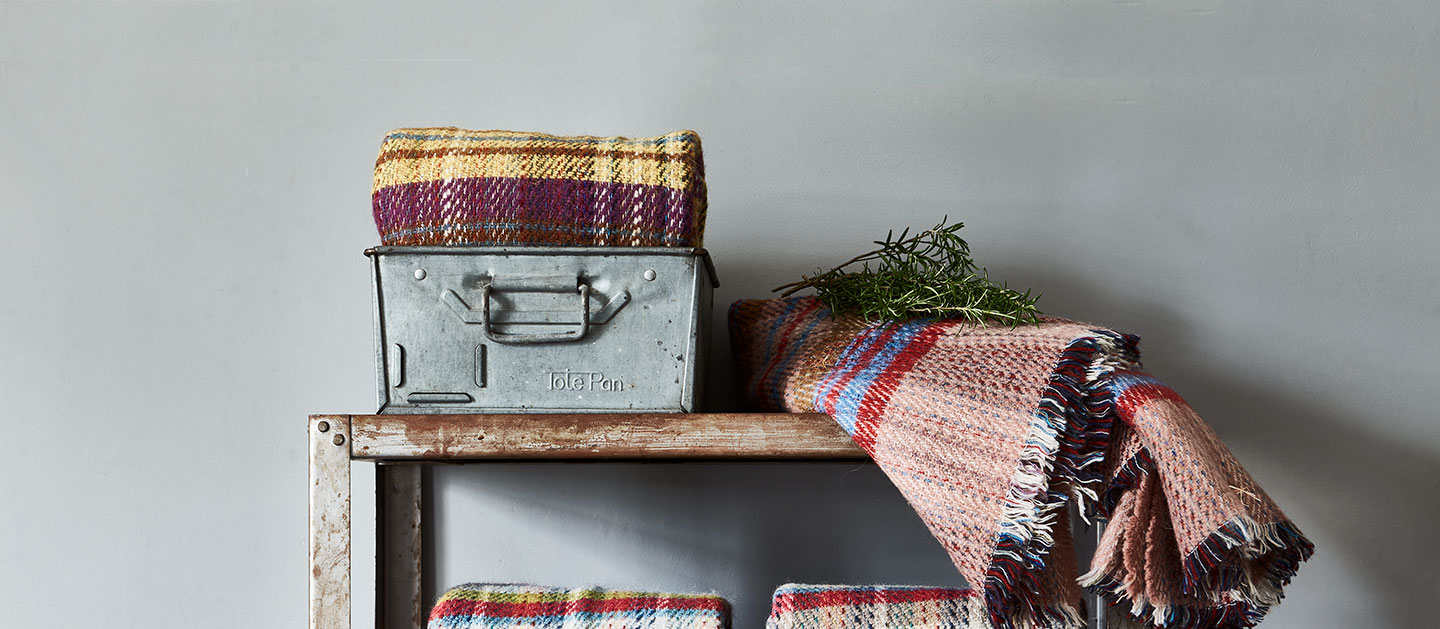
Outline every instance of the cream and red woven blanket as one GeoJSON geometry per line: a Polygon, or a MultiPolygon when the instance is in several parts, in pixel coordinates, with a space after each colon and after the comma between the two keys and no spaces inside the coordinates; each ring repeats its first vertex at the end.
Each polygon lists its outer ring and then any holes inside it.
{"type": "Polygon", "coordinates": [[[871,586],[784,584],[775,591],[772,601],[772,611],[765,629],[987,629],[990,625],[983,601],[976,591],[968,589],[937,587],[889,585],[871,586]]]}
{"type": "Polygon", "coordinates": [[[492,584],[470,583],[446,591],[432,609],[426,629],[729,629],[728,605],[721,597],[710,594],[686,594],[581,588],[572,589],[521,584],[492,584]]]}
{"type": "Polygon", "coordinates": [[[978,594],[994,627],[1060,627],[1080,625],[1081,586],[1093,588],[1131,614],[1160,627],[1245,627],[1258,623],[1313,548],[1192,409],[1168,387],[1138,369],[1137,337],[1050,317],[1038,327],[973,327],[954,320],[872,323],[834,316],[815,298],[738,301],[729,313],[732,344],[748,400],[761,409],[828,413],[865,449],[905,496],[978,594]],[[1089,573],[1080,576],[1070,542],[1066,505],[1075,499],[1083,512],[1109,520],[1089,573]]]}

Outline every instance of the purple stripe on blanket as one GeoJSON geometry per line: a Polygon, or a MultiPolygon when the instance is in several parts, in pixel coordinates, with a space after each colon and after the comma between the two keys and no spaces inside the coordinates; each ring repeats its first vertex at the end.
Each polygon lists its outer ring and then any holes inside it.
{"type": "Polygon", "coordinates": [[[458,227],[484,233],[479,242],[451,242],[445,244],[522,244],[536,232],[550,232],[542,244],[577,244],[641,246],[681,246],[693,237],[695,215],[690,205],[696,200],[692,193],[660,186],[560,179],[505,178],[465,178],[411,183],[383,188],[373,193],[374,216],[385,244],[412,244],[437,227],[458,227]],[[568,243],[559,233],[573,231],[576,242],[568,243]]]}

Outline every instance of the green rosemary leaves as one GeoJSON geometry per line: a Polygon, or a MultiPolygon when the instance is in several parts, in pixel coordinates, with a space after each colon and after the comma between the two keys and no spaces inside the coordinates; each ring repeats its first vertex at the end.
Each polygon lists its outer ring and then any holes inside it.
{"type": "Polygon", "coordinates": [[[999,323],[1015,327],[1023,323],[1038,324],[1040,311],[1034,306],[1040,295],[1032,296],[1029,289],[1022,293],[990,280],[985,270],[977,266],[971,257],[968,244],[958,234],[964,223],[947,224],[948,216],[936,226],[910,237],[908,228],[897,237],[891,230],[883,241],[874,241],[879,248],[856,257],[834,268],[773,289],[786,297],[806,288],[815,288],[818,296],[834,313],[854,313],[870,321],[919,317],[960,318],[977,325],[999,323]],[[845,271],[856,264],[862,264],[859,270],[845,271]]]}

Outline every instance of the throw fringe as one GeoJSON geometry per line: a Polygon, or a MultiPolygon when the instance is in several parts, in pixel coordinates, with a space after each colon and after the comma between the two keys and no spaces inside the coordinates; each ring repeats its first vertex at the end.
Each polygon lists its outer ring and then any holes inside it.
{"type": "MultiPolygon", "coordinates": [[[[1242,513],[1224,524],[1184,557],[1179,591],[1186,595],[1234,599],[1223,606],[1200,609],[1174,604],[1156,604],[1147,600],[1134,600],[1122,583],[1099,566],[1079,579],[1081,586],[1106,598],[1113,607],[1127,607],[1130,616],[1169,629],[1203,629],[1213,627],[1252,626],[1260,622],[1271,607],[1282,602],[1284,588],[1298,571],[1299,565],[1313,555],[1314,545],[1288,520],[1263,524],[1242,513]],[[1232,558],[1239,557],[1255,561],[1272,552],[1275,556],[1261,563],[1267,567],[1258,581],[1243,569],[1224,565],[1232,558]]],[[[1101,502],[1102,516],[1108,516],[1123,493],[1137,486],[1141,476],[1155,472],[1155,461],[1147,449],[1143,448],[1117,471],[1101,502]]]]}
{"type": "Polygon", "coordinates": [[[1090,511],[1098,496],[1095,488],[1104,480],[1095,463],[1103,460],[1113,421],[1113,396],[1108,380],[1116,368],[1136,364],[1138,337],[1094,329],[1094,336],[1076,339],[1062,353],[1039,404],[1006,497],[1005,520],[1000,523],[996,547],[985,580],[986,601],[995,626],[1009,628],[1018,612],[1025,622],[1083,624],[1083,619],[1071,605],[1045,605],[1040,602],[1045,559],[1054,544],[1053,528],[1058,513],[1073,496],[1083,515],[1090,511]]]}

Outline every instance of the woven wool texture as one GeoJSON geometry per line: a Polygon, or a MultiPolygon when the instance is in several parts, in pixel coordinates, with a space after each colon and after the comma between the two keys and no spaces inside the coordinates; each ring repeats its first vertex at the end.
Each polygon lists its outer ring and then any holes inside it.
{"type": "Polygon", "coordinates": [[[454,128],[412,128],[395,130],[385,137],[376,163],[372,193],[374,219],[384,245],[701,247],[707,206],[700,137],[688,130],[653,138],[567,137],[511,131],[476,131],[454,128]]]}
{"type": "Polygon", "coordinates": [[[485,584],[471,583],[452,588],[444,594],[432,609],[427,629],[721,629],[729,626],[727,606],[724,600],[714,595],[676,594],[595,589],[568,589],[516,584],[485,584]]]}
{"type": "Polygon", "coordinates": [[[1137,337],[1050,317],[1039,326],[973,327],[954,320],[875,323],[831,315],[816,298],[738,301],[729,312],[732,344],[748,401],[763,409],[828,413],[873,457],[949,553],[963,577],[982,591],[989,618],[996,627],[1078,626],[1080,584],[1100,592],[1122,609],[1159,627],[1241,627],[1259,622],[1312,547],[1191,408],[1169,388],[1139,370],[1137,337]],[[1065,504],[1077,499],[1083,512],[1109,520],[1091,571],[1080,577],[1072,550],[1065,504]]]}
{"type": "Polygon", "coordinates": [[[883,585],[876,586],[820,585],[786,584],[775,591],[767,629],[988,629],[990,624],[981,595],[970,589],[883,585]]]}

